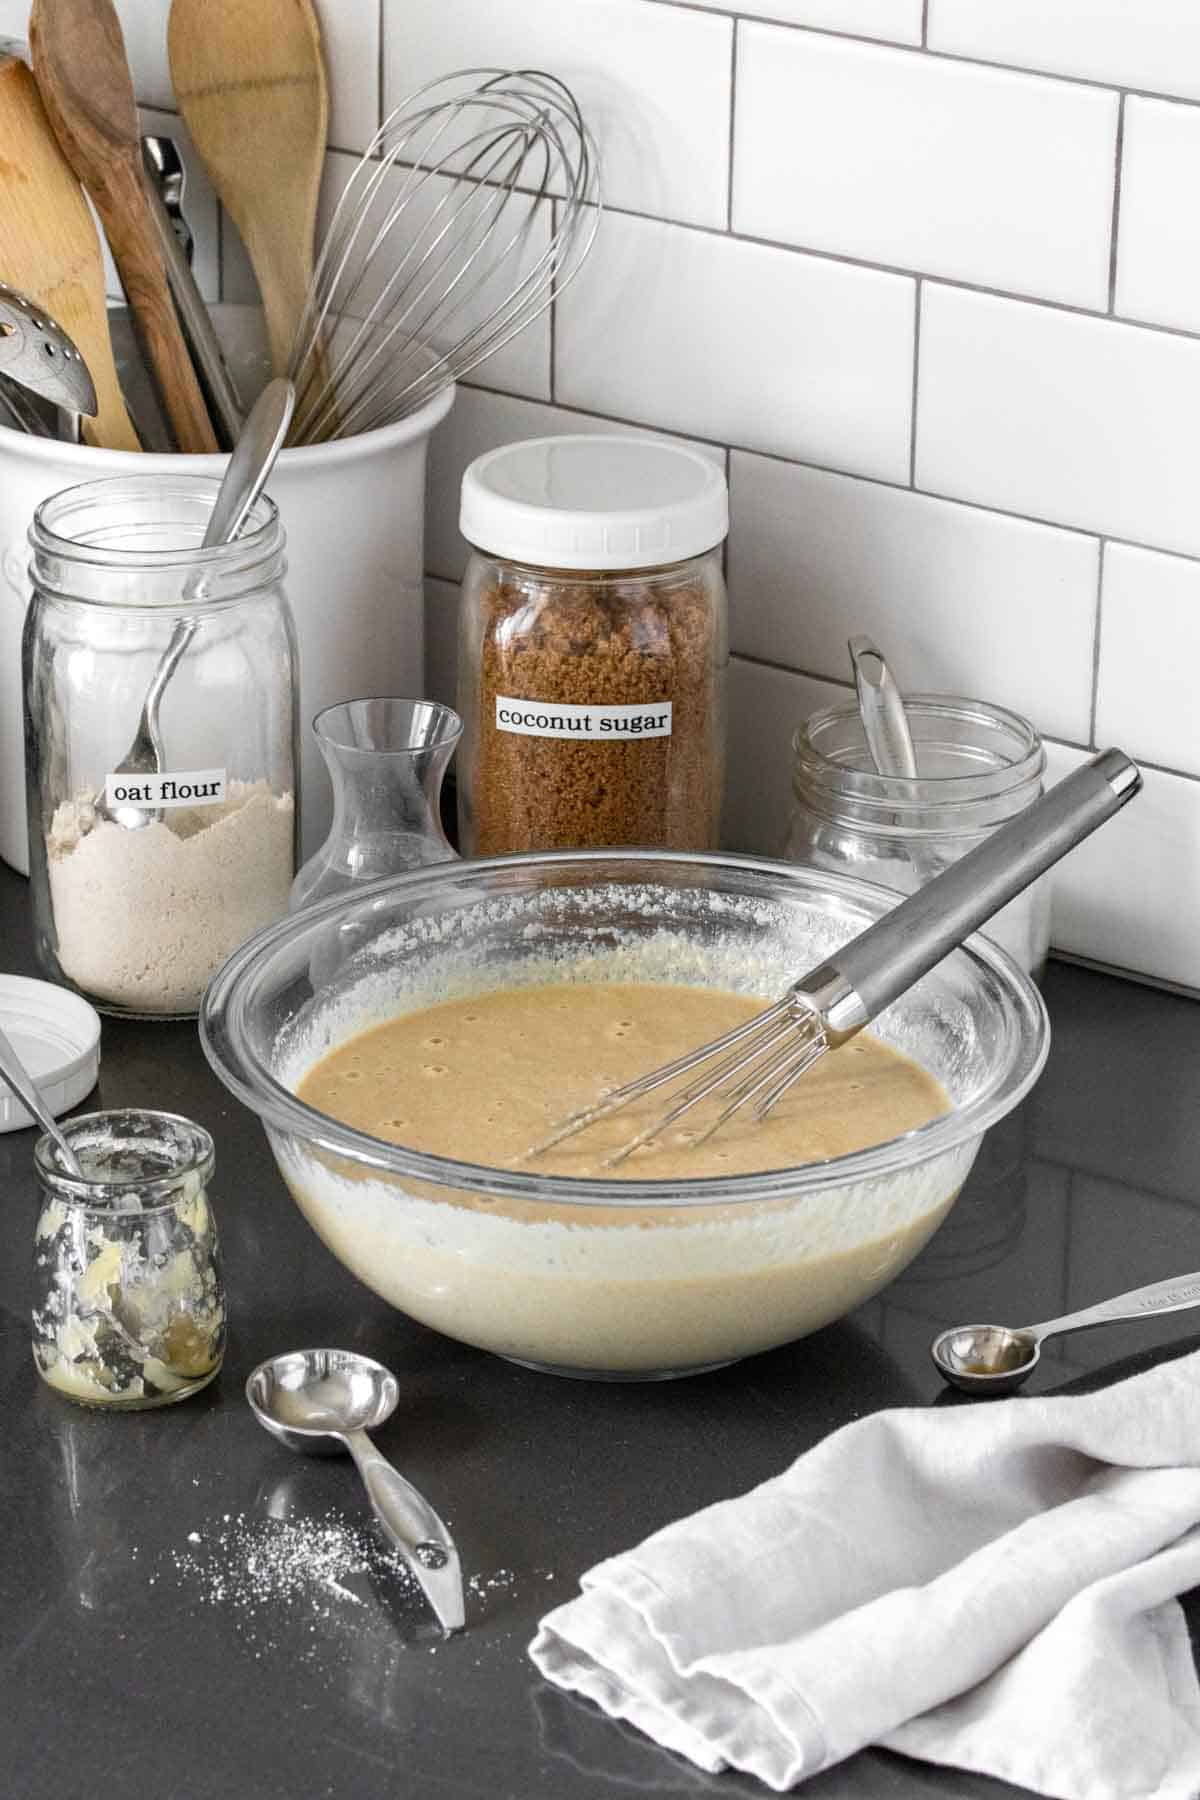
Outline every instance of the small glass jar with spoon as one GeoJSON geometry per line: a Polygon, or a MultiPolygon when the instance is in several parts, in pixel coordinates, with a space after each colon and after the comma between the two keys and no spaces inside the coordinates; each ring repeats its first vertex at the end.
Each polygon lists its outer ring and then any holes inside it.
{"type": "MultiPolygon", "coordinates": [[[[896,723],[899,697],[885,672],[881,681],[863,681],[859,657],[852,651],[861,697],[810,715],[793,736],[793,802],[784,851],[789,861],[849,873],[912,894],[1041,796],[1046,759],[1040,736],[1030,723],[1015,713],[987,702],[944,694],[906,694],[896,723]],[[915,760],[912,773],[900,772],[893,740],[905,721],[915,760]]],[[[1048,953],[1050,928],[1050,878],[1043,876],[987,924],[987,933],[1038,979],[1048,953]]]]}

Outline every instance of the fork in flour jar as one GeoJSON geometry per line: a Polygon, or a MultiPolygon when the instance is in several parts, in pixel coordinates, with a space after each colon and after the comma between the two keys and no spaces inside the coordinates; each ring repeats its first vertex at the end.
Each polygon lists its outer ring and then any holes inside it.
{"type": "Polygon", "coordinates": [[[240,942],[285,912],[296,852],[296,658],[293,623],[284,588],[284,534],[276,510],[265,496],[256,503],[243,534],[230,544],[199,549],[219,485],[212,477],[113,478],[68,489],[38,507],[31,530],[33,592],[23,642],[31,886],[38,957],[45,971],[111,1013],[167,1017],[194,1016],[210,975],[240,942]],[[150,681],[180,621],[192,622],[190,641],[163,698],[160,722],[167,753],[161,771],[137,774],[119,772],[150,681]],[[142,830],[126,830],[110,816],[121,805],[143,807],[155,816],[142,830]]]}

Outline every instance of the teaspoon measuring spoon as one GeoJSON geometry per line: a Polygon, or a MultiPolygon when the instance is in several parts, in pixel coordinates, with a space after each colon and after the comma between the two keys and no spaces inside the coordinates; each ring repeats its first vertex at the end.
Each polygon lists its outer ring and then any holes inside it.
{"type": "MultiPolygon", "coordinates": [[[[222,479],[201,546],[205,550],[232,542],[240,533],[273,468],[285,438],[295,405],[295,389],[286,378],[268,381],[246,419],[222,479]]],[[[112,769],[114,777],[158,776],[162,773],[164,757],[158,710],[165,690],[197,628],[199,620],[193,612],[179,620],[148,687],[136,734],[124,758],[112,769]]],[[[127,803],[110,806],[104,796],[96,804],[97,815],[132,830],[159,821],[162,809],[127,803]]],[[[199,571],[194,579],[198,590],[204,574],[199,571]]]]}
{"type": "Polygon", "coordinates": [[[847,640],[855,679],[858,703],[868,747],[877,772],[883,776],[915,779],[918,773],[912,739],[901,695],[882,654],[869,636],[859,635],[847,640]]]}
{"type": "Polygon", "coordinates": [[[1013,1392],[1025,1382],[1039,1363],[1042,1341],[1052,1336],[1108,1323],[1200,1307],[1200,1272],[1156,1282],[1084,1309],[1037,1325],[1014,1327],[988,1324],[960,1325],[942,1332],[933,1342],[930,1352],[937,1369],[949,1383],[969,1394],[998,1396],[1013,1392]]]}
{"type": "Polygon", "coordinates": [[[43,1130],[54,1141],[60,1157],[69,1174],[82,1181],[86,1177],[76,1155],[44,1102],[10,1039],[0,1029],[0,1077],[43,1130]]]}
{"type": "Polygon", "coordinates": [[[245,1385],[248,1402],[260,1424],[293,1451],[312,1454],[333,1454],[345,1449],[354,1458],[376,1516],[390,1541],[404,1558],[446,1632],[465,1625],[465,1606],[460,1560],[449,1531],[433,1508],[375,1447],[366,1432],[383,1424],[396,1407],[400,1393],[394,1376],[380,1364],[359,1354],[335,1349],[313,1349],[276,1356],[254,1368],[245,1385]]]}

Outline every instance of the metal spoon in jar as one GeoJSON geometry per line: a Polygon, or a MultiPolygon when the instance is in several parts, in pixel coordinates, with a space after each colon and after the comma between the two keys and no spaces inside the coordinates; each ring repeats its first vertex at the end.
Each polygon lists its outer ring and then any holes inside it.
{"type": "Polygon", "coordinates": [[[257,1366],[247,1380],[246,1393],[251,1409],[264,1428],[294,1452],[331,1455],[345,1449],[353,1456],[379,1523],[412,1572],[446,1632],[464,1627],[465,1607],[461,1567],[456,1547],[444,1523],[422,1495],[378,1452],[366,1432],[383,1424],[398,1404],[399,1390],[395,1377],[379,1363],[358,1354],[335,1349],[315,1349],[280,1355],[257,1366]]]}
{"type": "Polygon", "coordinates": [[[931,1354],[936,1367],[950,1384],[977,1397],[1006,1395],[1023,1384],[1037,1367],[1043,1341],[1052,1336],[1108,1323],[1200,1307],[1200,1271],[1133,1290],[1086,1309],[1036,1325],[1016,1328],[989,1324],[963,1325],[944,1330],[932,1343],[931,1354]]]}
{"type": "Polygon", "coordinates": [[[918,773],[913,743],[902,698],[882,653],[869,636],[859,635],[848,639],[848,648],[854,673],[859,708],[868,747],[877,773],[884,776],[915,779],[918,773]]]}
{"type": "Polygon", "coordinates": [[[53,1141],[65,1167],[70,1175],[80,1180],[86,1179],[78,1158],[42,1098],[10,1039],[0,1029],[0,1077],[41,1128],[53,1141]]]}
{"type": "MultiPolygon", "coordinates": [[[[280,378],[269,381],[251,410],[226,467],[200,547],[207,550],[233,541],[240,533],[273,468],[285,438],[295,405],[295,390],[290,380],[280,378]]],[[[199,623],[194,612],[180,618],[147,689],[135,737],[123,759],[113,767],[112,776],[130,777],[157,776],[163,772],[164,754],[158,714],[163,694],[199,623]]],[[[161,809],[127,802],[111,806],[103,795],[95,803],[97,816],[133,830],[161,820],[161,809]]]]}

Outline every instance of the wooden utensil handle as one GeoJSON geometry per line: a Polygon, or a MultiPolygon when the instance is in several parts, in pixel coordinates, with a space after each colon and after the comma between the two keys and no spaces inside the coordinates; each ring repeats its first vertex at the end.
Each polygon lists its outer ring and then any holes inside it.
{"type": "Polygon", "coordinates": [[[143,174],[123,160],[114,163],[104,191],[93,193],[142,343],[180,451],[192,453],[217,453],[219,448],[200,387],[184,342],[148,213],[143,174]]]}

